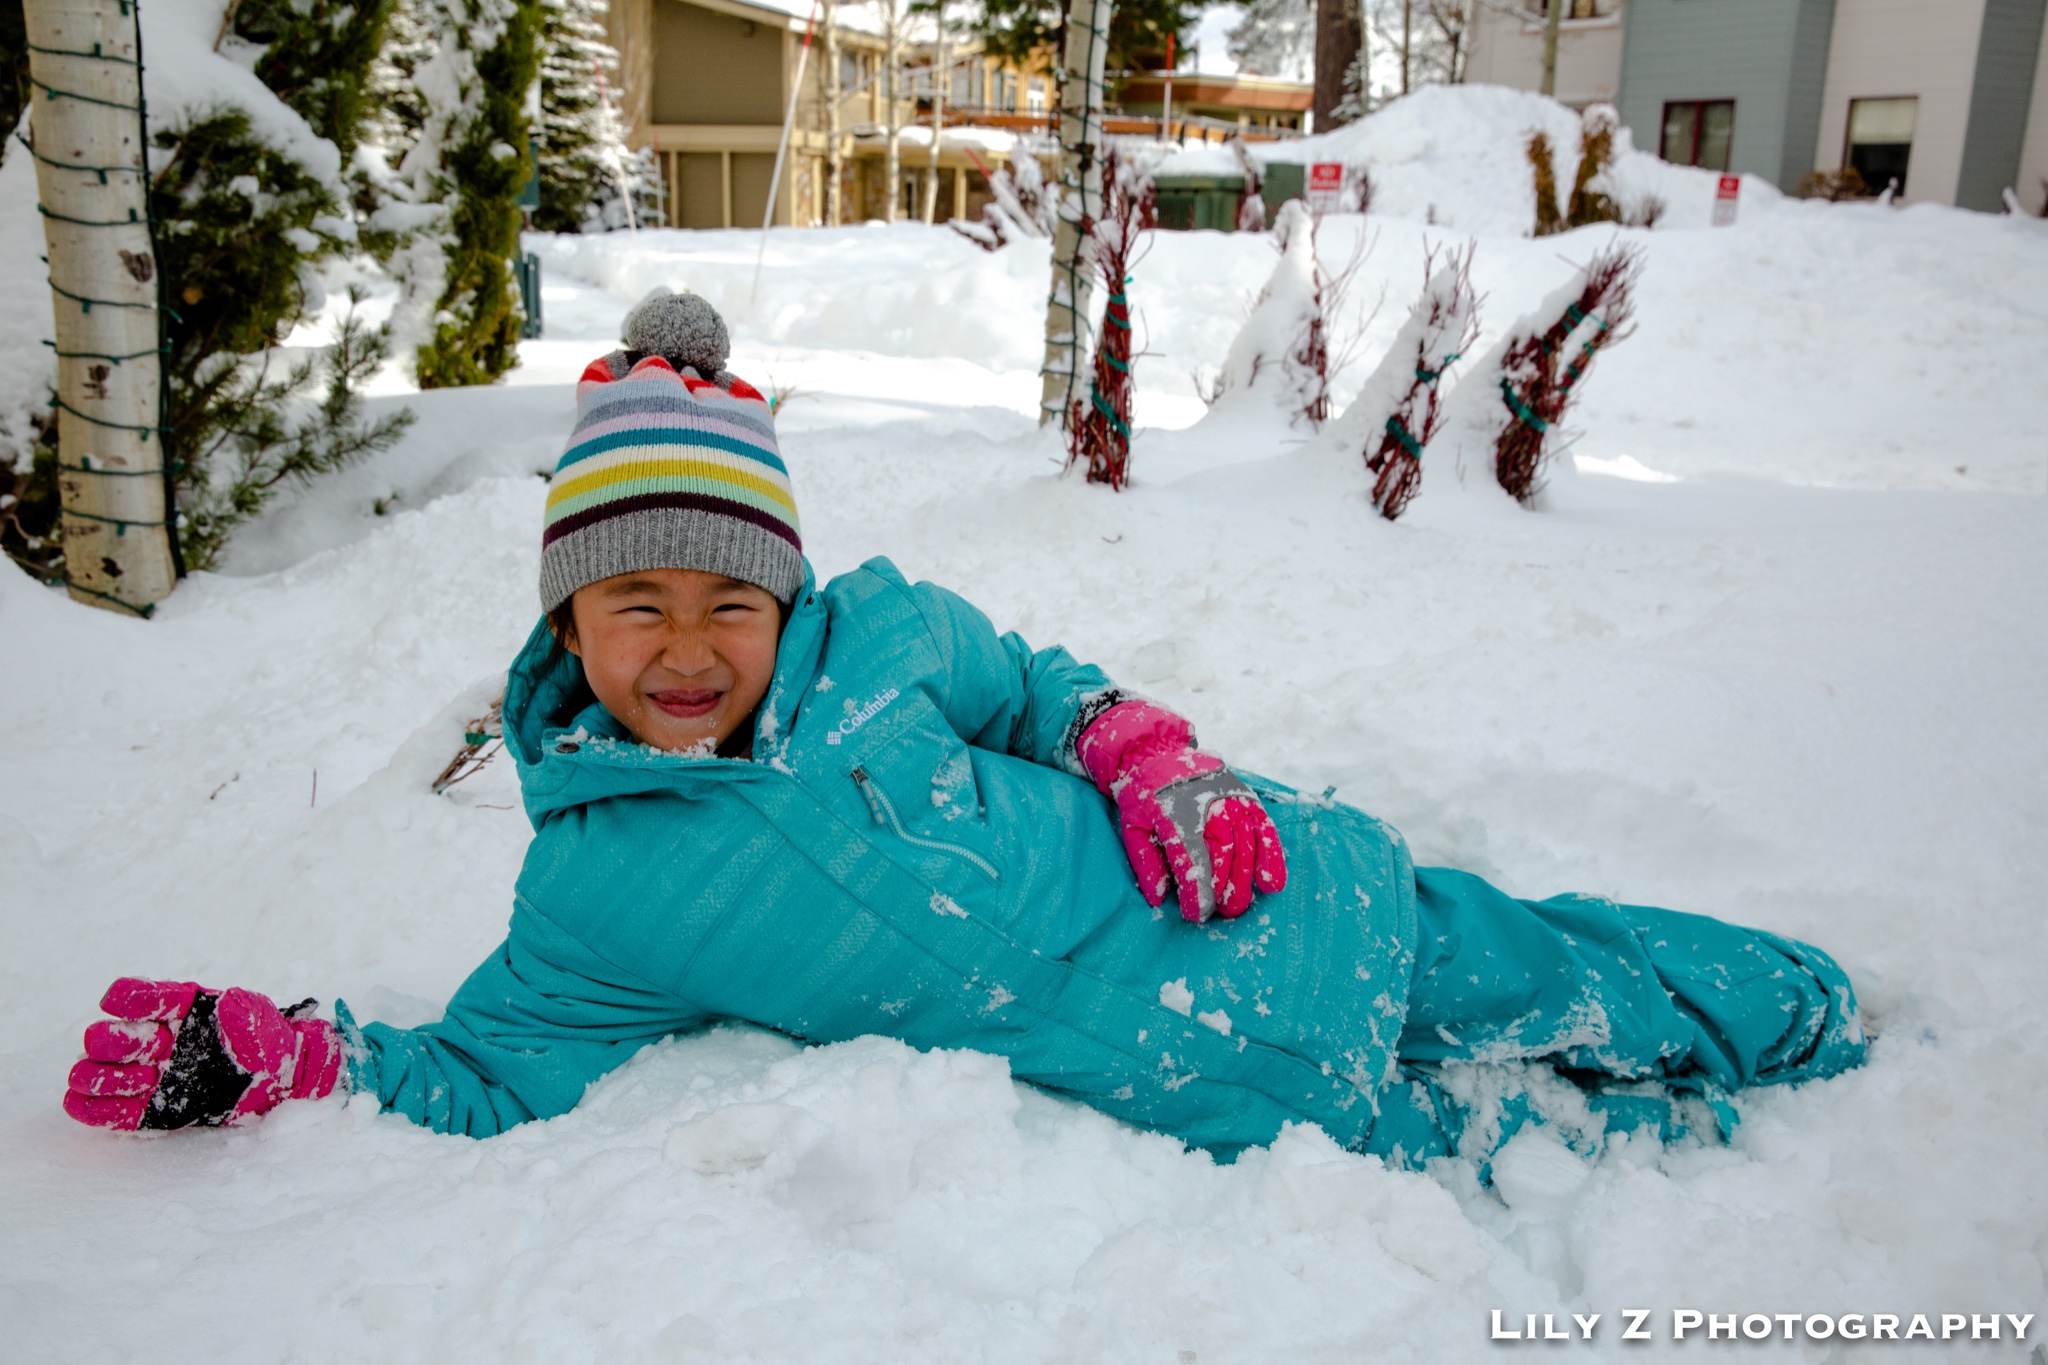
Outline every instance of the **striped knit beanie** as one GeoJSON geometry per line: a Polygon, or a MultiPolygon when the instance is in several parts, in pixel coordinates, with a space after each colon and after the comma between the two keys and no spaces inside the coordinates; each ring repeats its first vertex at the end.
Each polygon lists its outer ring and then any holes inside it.
{"type": "Polygon", "coordinates": [[[551,611],[580,588],[605,578],[651,568],[697,569],[759,585],[787,606],[805,579],[798,518],[787,470],[779,456],[770,407],[756,389],[728,375],[726,388],[652,355],[627,366],[624,353],[593,362],[578,385],[578,419],[546,500],[540,589],[543,611],[551,611]]]}

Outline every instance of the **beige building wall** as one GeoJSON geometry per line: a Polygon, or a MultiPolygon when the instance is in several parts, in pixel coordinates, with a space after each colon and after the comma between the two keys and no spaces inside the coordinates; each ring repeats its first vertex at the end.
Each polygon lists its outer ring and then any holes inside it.
{"type": "Polygon", "coordinates": [[[1984,4],[1984,0],[1837,0],[1815,160],[1816,169],[1834,172],[1843,166],[1849,106],[1853,99],[1915,96],[1918,100],[1917,120],[1902,201],[1954,203],[1960,175],[1984,4]]]}
{"type": "Polygon", "coordinates": [[[2048,180],[2048,39],[2043,40],[2036,67],[2031,101],[2016,188],[2018,199],[2027,211],[2038,214],[2048,210],[2048,188],[2044,188],[2044,180],[2048,180]]]}
{"type": "MultiPolygon", "coordinates": [[[[1623,47],[1622,12],[1595,19],[1563,21],[1560,26],[1556,91],[1558,100],[1578,108],[1593,102],[1614,102],[1618,91],[1623,47]]],[[[1539,18],[1504,14],[1488,3],[1475,6],[1475,19],[1466,82],[1500,85],[1538,91],[1542,82],[1544,27],[1539,18]]]]}

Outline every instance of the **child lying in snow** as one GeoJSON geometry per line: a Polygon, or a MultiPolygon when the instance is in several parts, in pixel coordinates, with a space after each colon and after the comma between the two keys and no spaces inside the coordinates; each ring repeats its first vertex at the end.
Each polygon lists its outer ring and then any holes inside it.
{"type": "Polygon", "coordinates": [[[481,1137],[574,1108],[589,1085],[653,1040],[731,1018],[820,1044],[880,1032],[919,1047],[975,1048],[1007,1056],[1016,1077],[1227,1157],[1297,1121],[1317,1122],[1342,1144],[1411,1164],[1456,1151],[1483,1156],[1534,1113],[1582,1137],[1648,1122],[1674,1137],[1702,1099],[1725,1129],[1735,1087],[1824,1077],[1858,1064],[1864,1052],[1850,983],[1829,956],[1803,944],[1705,918],[1582,896],[1520,902],[1465,872],[1413,867],[1398,834],[1360,811],[1231,769],[1198,747],[1189,722],[1054,648],[1035,651],[946,589],[908,582],[881,558],[819,587],[801,553],[795,504],[761,395],[724,371],[724,326],[700,299],[668,295],[628,319],[628,349],[593,364],[578,387],[579,420],[547,501],[539,623],[512,668],[502,714],[535,833],[520,876],[508,936],[428,1027],[358,1026],[340,1001],[332,1025],[247,991],[125,979],[109,990],[64,1104],[80,1122],[128,1130],[225,1123],[346,1087],[435,1130],[481,1137]]]}

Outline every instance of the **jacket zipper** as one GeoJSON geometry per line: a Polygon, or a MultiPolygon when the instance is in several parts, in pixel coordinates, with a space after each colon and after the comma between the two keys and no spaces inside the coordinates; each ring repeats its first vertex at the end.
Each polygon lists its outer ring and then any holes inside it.
{"type": "Polygon", "coordinates": [[[862,765],[852,769],[851,776],[864,794],[877,821],[906,842],[931,850],[954,855],[969,862],[992,880],[1000,881],[996,866],[971,850],[956,844],[924,838],[910,833],[904,826],[888,796],[862,765]]]}

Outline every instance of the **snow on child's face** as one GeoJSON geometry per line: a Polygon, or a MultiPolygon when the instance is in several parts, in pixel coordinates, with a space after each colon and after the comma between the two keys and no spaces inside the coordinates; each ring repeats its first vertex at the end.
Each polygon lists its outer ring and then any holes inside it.
{"type": "Polygon", "coordinates": [[[654,569],[608,578],[578,590],[572,599],[573,628],[561,642],[581,659],[588,682],[600,703],[640,742],[662,750],[710,755],[735,733],[760,703],[772,679],[781,622],[780,604],[764,588],[699,570],[654,569]]]}

